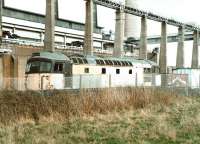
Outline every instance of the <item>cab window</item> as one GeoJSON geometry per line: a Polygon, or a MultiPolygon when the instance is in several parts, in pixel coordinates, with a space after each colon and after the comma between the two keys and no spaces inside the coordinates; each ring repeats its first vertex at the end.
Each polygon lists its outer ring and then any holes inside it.
{"type": "Polygon", "coordinates": [[[44,73],[52,71],[51,70],[51,62],[44,61],[40,61],[38,60],[36,61],[32,61],[27,64],[26,69],[26,73],[44,73]]]}
{"type": "Polygon", "coordinates": [[[54,68],[54,72],[58,73],[62,73],[63,71],[63,63],[55,63],[54,68]]]}

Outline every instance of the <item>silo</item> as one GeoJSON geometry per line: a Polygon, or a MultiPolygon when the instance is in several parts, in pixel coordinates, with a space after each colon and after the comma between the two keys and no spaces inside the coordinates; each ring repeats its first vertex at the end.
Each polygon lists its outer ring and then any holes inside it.
{"type": "MultiPolygon", "coordinates": [[[[125,17],[125,36],[126,38],[131,37],[139,37],[140,35],[140,17],[134,16],[135,15],[126,14],[125,17]]],[[[126,6],[132,7],[133,8],[137,8],[138,6],[138,1],[140,0],[126,0],[125,2],[126,6]]]]}

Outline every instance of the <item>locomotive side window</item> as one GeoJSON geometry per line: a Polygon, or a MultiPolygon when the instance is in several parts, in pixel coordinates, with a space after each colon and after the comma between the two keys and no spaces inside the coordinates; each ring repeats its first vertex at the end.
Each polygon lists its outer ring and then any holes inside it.
{"type": "Polygon", "coordinates": [[[101,65],[105,65],[103,60],[99,60],[101,65]]]}
{"type": "Polygon", "coordinates": [[[85,73],[89,73],[89,68],[85,68],[84,71],[85,73]]]}
{"type": "Polygon", "coordinates": [[[96,64],[100,65],[100,60],[96,59],[96,64]]]}
{"type": "Polygon", "coordinates": [[[102,74],[106,74],[106,68],[102,68],[102,74]]]}
{"type": "Polygon", "coordinates": [[[113,65],[113,63],[110,59],[109,61],[108,59],[109,65],[113,65]]]}
{"type": "Polygon", "coordinates": [[[121,65],[120,61],[116,61],[118,66],[122,66],[121,65]]]}
{"type": "Polygon", "coordinates": [[[128,66],[129,65],[127,61],[125,61],[125,66],[128,66]]]}
{"type": "Polygon", "coordinates": [[[78,62],[76,58],[72,58],[73,63],[77,64],[78,62]]]}
{"type": "Polygon", "coordinates": [[[63,63],[55,63],[54,68],[54,72],[61,73],[63,72],[63,63]]]}
{"type": "Polygon", "coordinates": [[[131,62],[128,62],[128,66],[133,66],[131,62]]]}
{"type": "Polygon", "coordinates": [[[77,59],[79,63],[79,64],[83,64],[84,63],[82,59],[81,58],[77,58],[77,59]]]}
{"type": "Polygon", "coordinates": [[[109,61],[107,60],[105,60],[106,65],[110,65],[109,61]]]}
{"type": "Polygon", "coordinates": [[[132,69],[130,69],[129,72],[129,74],[132,74],[132,69]]]}
{"type": "Polygon", "coordinates": [[[114,60],[113,63],[114,61],[114,65],[118,65],[117,61],[114,60]]]}
{"type": "Polygon", "coordinates": [[[83,58],[84,64],[88,64],[88,63],[87,59],[83,58]]]}
{"type": "Polygon", "coordinates": [[[116,74],[120,74],[120,69],[116,69],[116,74]]]}

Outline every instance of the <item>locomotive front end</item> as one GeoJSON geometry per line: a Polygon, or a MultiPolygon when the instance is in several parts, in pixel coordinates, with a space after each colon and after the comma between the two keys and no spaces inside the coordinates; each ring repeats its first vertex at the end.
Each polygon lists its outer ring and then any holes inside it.
{"type": "Polygon", "coordinates": [[[60,89],[64,89],[65,79],[65,75],[66,75],[65,71],[68,67],[65,66],[70,63],[69,59],[64,55],[60,53],[41,52],[39,53],[34,53],[31,58],[27,61],[26,72],[25,83],[26,89],[31,90],[47,90],[60,89]]]}

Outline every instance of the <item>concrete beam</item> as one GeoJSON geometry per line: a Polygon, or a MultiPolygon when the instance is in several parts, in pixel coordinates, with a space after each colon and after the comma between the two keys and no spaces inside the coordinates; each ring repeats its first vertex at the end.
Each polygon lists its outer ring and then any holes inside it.
{"type": "Polygon", "coordinates": [[[139,55],[139,59],[147,59],[147,20],[146,16],[142,16],[144,17],[141,17],[141,27],[140,42],[140,46],[139,55]]]}
{"type": "Polygon", "coordinates": [[[84,44],[84,48],[83,50],[85,55],[93,55],[93,50],[94,52],[93,47],[93,0],[86,0],[86,10],[85,25],[85,35],[84,44]]]}
{"type": "Polygon", "coordinates": [[[176,67],[179,68],[183,68],[184,66],[185,61],[184,56],[184,27],[182,26],[178,28],[178,45],[177,52],[176,67]]]}
{"type": "Polygon", "coordinates": [[[51,52],[55,51],[55,47],[54,43],[55,39],[54,32],[55,34],[55,0],[46,0],[46,10],[45,25],[45,31],[44,46],[44,50],[47,51],[51,51],[51,52]]]}
{"type": "Polygon", "coordinates": [[[124,37],[124,33],[125,19],[125,15],[124,11],[120,9],[121,10],[116,10],[116,16],[115,31],[115,36],[114,45],[113,56],[116,57],[120,57],[122,56],[122,52],[124,51],[123,47],[124,37]]]}
{"type": "Polygon", "coordinates": [[[199,31],[195,30],[193,34],[194,35],[193,42],[193,46],[192,59],[192,63],[191,68],[199,68],[199,59],[198,61],[199,55],[198,45],[199,41],[199,31]]]}

